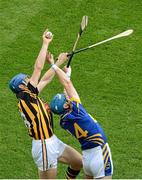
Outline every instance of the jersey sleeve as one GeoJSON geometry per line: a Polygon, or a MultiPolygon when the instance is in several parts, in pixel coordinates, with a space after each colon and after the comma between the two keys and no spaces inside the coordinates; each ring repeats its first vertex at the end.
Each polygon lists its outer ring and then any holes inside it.
{"type": "Polygon", "coordinates": [[[78,114],[79,112],[79,111],[81,104],[80,100],[76,98],[70,98],[71,104],[72,102],[72,107],[73,111],[77,112],[78,114]]]}

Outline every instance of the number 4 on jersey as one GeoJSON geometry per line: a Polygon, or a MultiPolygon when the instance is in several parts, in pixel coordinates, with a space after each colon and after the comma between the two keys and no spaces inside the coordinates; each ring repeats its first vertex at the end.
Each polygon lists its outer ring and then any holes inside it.
{"type": "Polygon", "coordinates": [[[74,123],[75,133],[75,134],[78,139],[82,137],[87,137],[88,131],[84,131],[77,123],[74,123]]]}

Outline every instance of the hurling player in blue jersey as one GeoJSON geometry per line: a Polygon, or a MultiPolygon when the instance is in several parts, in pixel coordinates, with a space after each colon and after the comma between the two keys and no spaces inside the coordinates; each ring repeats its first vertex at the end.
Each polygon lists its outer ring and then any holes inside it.
{"type": "Polygon", "coordinates": [[[64,86],[65,92],[64,94],[59,94],[55,95],[51,101],[50,106],[51,110],[56,114],[60,115],[60,124],[63,129],[68,131],[76,138],[77,138],[80,143],[82,151],[83,157],[83,168],[87,179],[97,178],[110,179],[112,178],[113,170],[113,166],[111,157],[111,153],[107,141],[106,137],[99,123],[89,114],[88,114],[84,108],[81,103],[80,98],[69,77],[71,73],[71,69],[66,67],[65,72],[55,65],[54,62],[53,55],[51,59],[50,60],[51,65],[52,63],[52,68],[56,73],[62,85],[64,86]]]}

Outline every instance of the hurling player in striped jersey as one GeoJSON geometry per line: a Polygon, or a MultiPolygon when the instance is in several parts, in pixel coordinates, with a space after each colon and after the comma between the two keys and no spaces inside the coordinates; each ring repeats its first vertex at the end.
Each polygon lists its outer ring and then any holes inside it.
{"type": "MultiPolygon", "coordinates": [[[[57,138],[53,131],[53,121],[52,114],[46,102],[46,107],[43,101],[39,96],[39,94],[43,89],[47,85],[51,82],[52,79],[55,74],[54,69],[50,68],[41,79],[39,82],[39,80],[46,58],[50,60],[50,53],[47,54],[47,50],[49,45],[52,40],[52,37],[47,37],[46,35],[48,31],[45,31],[42,36],[43,42],[42,47],[37,58],[35,62],[34,70],[30,78],[25,74],[20,73],[12,78],[9,83],[9,87],[16,96],[18,100],[18,105],[20,113],[23,118],[25,124],[28,129],[28,133],[32,138],[32,156],[38,168],[39,176],[40,179],[55,179],[57,174],[57,162],[61,162],[68,165],[66,173],[68,178],[74,179],[79,173],[82,166],[82,156],[76,150],[69,146],[65,144],[57,138]]],[[[58,60],[55,65],[59,66],[64,63],[66,59],[64,53],[58,57],[58,60]]]]}
{"type": "Polygon", "coordinates": [[[97,178],[107,179],[111,179],[112,177],[113,171],[113,167],[110,149],[105,135],[103,130],[99,123],[89,114],[87,113],[85,109],[81,103],[80,98],[78,94],[69,77],[71,73],[71,69],[66,67],[65,72],[58,67],[54,63],[53,55],[51,59],[50,60],[51,65],[52,63],[52,68],[56,73],[58,77],[60,82],[63,86],[65,90],[65,94],[59,94],[55,95],[51,101],[50,106],[51,110],[56,114],[60,115],[60,124],[63,129],[66,130],[72,134],[79,142],[81,146],[83,157],[83,167],[86,177],[84,178],[88,179],[97,178]]]}

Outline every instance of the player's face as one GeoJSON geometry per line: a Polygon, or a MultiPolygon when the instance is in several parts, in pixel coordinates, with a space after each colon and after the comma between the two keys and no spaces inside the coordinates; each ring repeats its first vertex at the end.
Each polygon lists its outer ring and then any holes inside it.
{"type": "Polygon", "coordinates": [[[19,88],[24,89],[26,87],[24,86],[28,86],[27,85],[30,80],[27,76],[24,81],[25,82],[21,84],[20,83],[19,88]]]}

